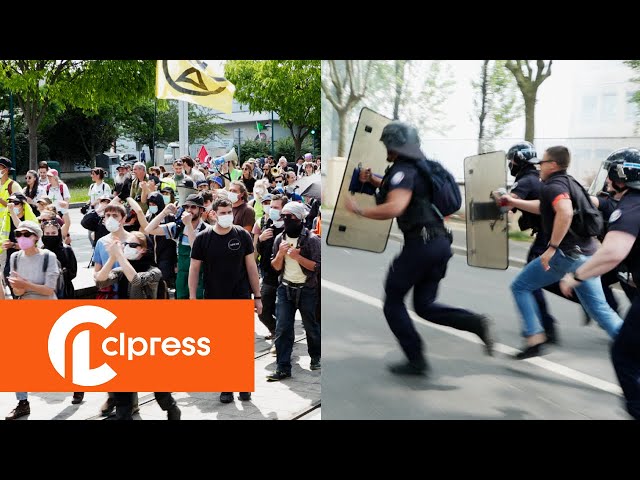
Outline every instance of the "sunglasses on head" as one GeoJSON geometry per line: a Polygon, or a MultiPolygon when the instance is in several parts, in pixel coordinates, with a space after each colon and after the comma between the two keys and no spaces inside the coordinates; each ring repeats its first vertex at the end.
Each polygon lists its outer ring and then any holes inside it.
{"type": "Polygon", "coordinates": [[[136,248],[141,247],[143,246],[139,243],[135,242],[124,242],[123,245],[127,245],[133,248],[136,248]]]}
{"type": "Polygon", "coordinates": [[[40,222],[42,227],[50,226],[54,226],[57,228],[59,228],[59,223],[55,220],[43,220],[40,222]]]}
{"type": "Polygon", "coordinates": [[[25,237],[29,237],[36,234],[29,231],[24,231],[26,232],[20,231],[15,231],[14,233],[16,238],[25,237]]]}

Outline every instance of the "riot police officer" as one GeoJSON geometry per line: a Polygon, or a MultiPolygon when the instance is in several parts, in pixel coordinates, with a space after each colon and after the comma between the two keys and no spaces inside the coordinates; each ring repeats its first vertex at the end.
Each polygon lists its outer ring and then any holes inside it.
{"type": "Polygon", "coordinates": [[[346,209],[358,215],[373,219],[383,220],[397,218],[398,225],[404,235],[404,244],[400,255],[395,258],[389,270],[385,284],[384,314],[408,361],[390,366],[390,371],[395,374],[416,375],[425,375],[429,368],[424,352],[423,343],[412,322],[404,303],[404,298],[409,290],[414,286],[414,304],[416,313],[428,321],[475,333],[485,344],[486,353],[492,355],[493,343],[490,320],[485,316],[462,309],[435,302],[439,282],[445,277],[447,264],[452,255],[451,247],[452,239],[451,233],[445,228],[443,220],[432,206],[432,189],[431,180],[420,173],[417,163],[427,160],[420,148],[419,137],[416,128],[403,122],[393,121],[384,128],[380,139],[387,149],[387,161],[391,163],[381,180],[371,175],[370,169],[365,169],[361,179],[369,182],[378,189],[376,207],[362,209],[351,199],[347,200],[346,209]]]}
{"type": "MultiPolygon", "coordinates": [[[[516,178],[510,192],[511,196],[525,200],[536,200],[540,198],[540,191],[541,185],[539,173],[534,164],[530,163],[531,159],[537,158],[536,148],[529,142],[523,141],[512,146],[507,152],[510,174],[516,178]]],[[[542,230],[541,217],[525,210],[521,210],[521,215],[517,222],[521,231],[531,229],[535,237],[527,256],[527,263],[540,256],[547,249],[548,237],[542,230]]],[[[545,331],[548,343],[557,343],[557,336],[554,317],[549,313],[542,289],[538,289],[533,292],[534,297],[540,312],[541,323],[545,331]]]]}
{"type": "MultiPolygon", "coordinates": [[[[570,294],[571,290],[587,279],[607,272],[624,260],[631,273],[636,285],[640,280],[640,150],[633,148],[626,148],[612,152],[605,161],[613,187],[623,194],[616,208],[610,216],[608,222],[608,230],[601,247],[593,256],[572,274],[568,274],[561,280],[561,288],[565,294],[570,294]]],[[[640,419],[640,297],[636,295],[611,348],[611,358],[626,400],[627,411],[636,419],[640,419]]]]}

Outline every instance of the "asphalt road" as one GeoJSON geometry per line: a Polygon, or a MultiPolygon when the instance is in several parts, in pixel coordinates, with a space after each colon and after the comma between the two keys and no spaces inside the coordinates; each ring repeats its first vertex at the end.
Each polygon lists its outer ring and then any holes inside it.
{"type": "MultiPolygon", "coordinates": [[[[439,301],[491,315],[495,322],[499,350],[495,357],[484,356],[480,342],[474,335],[429,323],[413,315],[416,327],[425,341],[432,372],[428,378],[396,377],[386,370],[386,364],[404,359],[402,353],[386,323],[382,310],[383,283],[389,263],[402,247],[400,242],[390,241],[384,254],[376,254],[323,245],[322,311],[323,317],[323,419],[629,419],[608,353],[610,341],[606,333],[594,324],[583,326],[581,309],[577,305],[547,293],[551,312],[558,320],[561,345],[549,348],[547,355],[521,362],[510,357],[522,345],[519,318],[508,286],[520,269],[512,267],[505,271],[468,267],[464,256],[454,255],[449,264],[447,276],[440,285],[439,301]]],[[[629,303],[620,297],[624,315],[629,303]]]]}

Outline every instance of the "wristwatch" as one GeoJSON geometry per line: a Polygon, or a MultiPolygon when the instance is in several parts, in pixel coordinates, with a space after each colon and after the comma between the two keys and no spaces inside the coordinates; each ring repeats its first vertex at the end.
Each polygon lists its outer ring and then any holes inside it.
{"type": "Polygon", "coordinates": [[[576,282],[581,283],[583,282],[583,280],[579,278],[575,272],[573,272],[573,277],[576,282]]]}

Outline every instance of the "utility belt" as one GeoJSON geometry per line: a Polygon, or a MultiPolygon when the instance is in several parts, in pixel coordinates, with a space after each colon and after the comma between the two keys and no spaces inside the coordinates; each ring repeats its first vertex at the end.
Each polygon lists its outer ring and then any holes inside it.
{"type": "Polygon", "coordinates": [[[306,283],[294,283],[283,279],[281,283],[289,288],[296,289],[300,289],[306,286],[306,283]]]}
{"type": "Polygon", "coordinates": [[[451,230],[442,226],[424,226],[419,228],[404,232],[403,231],[405,239],[411,239],[422,238],[424,242],[426,242],[442,236],[448,237],[450,242],[452,242],[453,238],[451,230]]]}
{"type": "Polygon", "coordinates": [[[287,300],[293,301],[296,309],[299,308],[300,298],[302,290],[306,285],[305,283],[294,283],[283,279],[281,283],[286,287],[287,300]]]}

